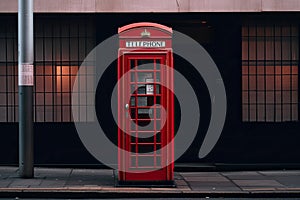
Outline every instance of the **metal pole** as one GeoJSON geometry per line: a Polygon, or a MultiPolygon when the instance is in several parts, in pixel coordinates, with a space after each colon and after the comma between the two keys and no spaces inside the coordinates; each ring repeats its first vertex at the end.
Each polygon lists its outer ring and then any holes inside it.
{"type": "Polygon", "coordinates": [[[34,51],[33,46],[33,0],[18,0],[18,54],[19,58],[18,67],[19,103],[19,173],[20,177],[25,178],[32,178],[34,175],[33,160],[33,145],[34,147],[33,138],[33,79],[33,63],[34,61],[33,52],[34,51]]]}

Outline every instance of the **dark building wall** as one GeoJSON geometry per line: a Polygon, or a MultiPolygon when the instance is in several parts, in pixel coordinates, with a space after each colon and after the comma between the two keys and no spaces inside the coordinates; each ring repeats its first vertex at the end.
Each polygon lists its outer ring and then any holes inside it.
{"type": "MultiPolygon", "coordinates": [[[[93,21],[95,28],[95,45],[100,43],[108,37],[117,33],[117,28],[127,24],[142,21],[149,21],[163,24],[169,26],[190,36],[202,44],[216,63],[223,78],[227,95],[227,116],[223,132],[217,144],[210,154],[203,159],[198,159],[198,153],[209,124],[211,103],[206,85],[201,76],[197,75],[188,62],[175,55],[175,68],[189,80],[199,99],[201,114],[200,128],[192,145],[177,162],[210,163],[239,164],[281,164],[283,168],[291,164],[300,164],[300,148],[297,142],[300,138],[299,131],[299,122],[266,123],[262,122],[242,122],[242,98],[241,93],[242,89],[241,60],[241,27],[250,21],[256,23],[263,23],[277,24],[276,16],[289,22],[298,24],[299,14],[288,14],[284,13],[276,14],[211,14],[207,13],[199,14],[111,14],[75,15],[42,14],[36,15],[36,24],[41,18],[45,25],[50,24],[54,25],[53,21],[62,19],[71,24],[76,24],[76,20],[80,18],[86,18],[93,21]],[[205,25],[202,21],[206,21],[205,25]]],[[[50,165],[54,164],[89,165],[101,164],[89,154],[81,142],[72,123],[65,122],[35,123],[35,163],[50,165]]],[[[116,62],[114,62],[105,73],[98,86],[102,88],[96,95],[96,110],[105,114],[100,123],[107,132],[108,137],[116,143],[117,139],[117,127],[110,112],[110,100],[112,88],[117,81],[116,62]]],[[[18,133],[17,123],[4,123],[0,124],[1,133],[0,148],[0,164],[17,164],[18,156],[18,133]]],[[[0,19],[9,20],[12,24],[16,24],[16,15],[5,16],[1,15],[0,19]]],[[[180,122],[180,117],[177,111],[177,126],[180,122]]],[[[178,103],[176,110],[180,110],[178,103]]],[[[5,50],[2,45],[1,51],[5,50]]]]}

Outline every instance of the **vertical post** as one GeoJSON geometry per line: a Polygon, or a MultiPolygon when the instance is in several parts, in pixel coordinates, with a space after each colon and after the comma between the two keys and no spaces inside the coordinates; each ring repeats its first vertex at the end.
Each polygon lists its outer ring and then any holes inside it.
{"type": "Polygon", "coordinates": [[[19,100],[19,173],[20,177],[25,178],[31,178],[34,176],[33,163],[33,59],[34,61],[33,54],[33,0],[18,0],[18,66],[18,70],[19,100]]]}

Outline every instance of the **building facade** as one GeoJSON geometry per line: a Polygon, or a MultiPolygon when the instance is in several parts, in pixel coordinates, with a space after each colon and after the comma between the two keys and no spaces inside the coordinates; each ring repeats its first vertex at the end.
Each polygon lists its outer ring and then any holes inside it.
{"type": "MultiPolygon", "coordinates": [[[[174,67],[189,80],[200,102],[201,118],[196,138],[189,149],[176,163],[196,163],[197,165],[208,164],[219,167],[229,166],[233,169],[237,167],[252,167],[257,168],[276,167],[281,168],[296,167],[300,165],[300,149],[298,142],[300,138],[299,107],[299,81],[298,77],[299,59],[299,36],[300,2],[296,0],[279,1],[273,0],[255,0],[251,1],[231,0],[215,1],[178,0],[174,1],[100,0],[71,1],[57,0],[50,1],[35,0],[34,39],[35,44],[34,57],[35,73],[34,100],[35,160],[36,165],[59,165],[102,166],[84,147],[78,136],[73,122],[89,123],[98,120],[110,139],[115,143],[117,142],[117,126],[113,119],[110,109],[110,97],[117,80],[117,61],[111,64],[98,84],[95,99],[77,97],[78,101],[73,105],[81,117],[74,119],[72,113],[72,90],[77,73],[83,61],[92,49],[107,38],[116,34],[119,27],[135,22],[150,21],[166,25],[189,36],[201,44],[214,60],[223,78],[227,96],[227,112],[225,124],[220,139],[209,155],[202,159],[198,158],[198,153],[209,125],[211,100],[204,79],[194,72],[193,66],[179,56],[174,56],[174,67]],[[96,120],[88,114],[96,100],[96,112],[101,113],[96,120]]],[[[17,1],[0,1],[0,128],[1,132],[0,149],[0,164],[18,164],[18,124],[17,21],[17,1]]],[[[97,67],[88,67],[83,77],[81,87],[89,91],[95,78],[97,67]]],[[[180,122],[180,112],[177,112],[175,118],[178,129],[180,122]]],[[[179,111],[180,106],[176,105],[179,111]]]]}

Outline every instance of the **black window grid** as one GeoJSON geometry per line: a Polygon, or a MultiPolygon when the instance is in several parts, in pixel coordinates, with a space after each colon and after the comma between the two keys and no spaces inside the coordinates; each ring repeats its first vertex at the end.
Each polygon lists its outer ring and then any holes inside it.
{"type": "Polygon", "coordinates": [[[243,113],[242,120],[245,122],[273,122],[298,121],[298,84],[299,44],[298,26],[290,24],[291,25],[245,25],[242,29],[242,85],[242,101],[243,113]]]}
{"type": "MultiPolygon", "coordinates": [[[[95,86],[89,82],[94,81],[95,71],[94,63],[89,64],[87,72],[80,75],[84,76],[85,83],[80,83],[87,88],[83,91],[75,91],[74,94],[79,97],[74,106],[77,111],[76,119],[73,119],[72,110],[72,94],[73,84],[77,74],[78,69],[85,57],[95,46],[95,30],[92,19],[82,17],[78,20],[70,19],[62,19],[59,24],[56,20],[47,19],[43,18],[36,23],[34,43],[35,47],[34,56],[34,75],[34,122],[63,122],[80,121],[84,122],[91,121],[95,121],[90,111],[94,100],[89,98],[94,95],[89,88],[95,86]],[[80,94],[86,99],[84,100],[75,94],[80,94]]],[[[18,122],[18,77],[17,73],[18,69],[17,56],[17,37],[16,20],[12,18],[7,21],[0,24],[1,28],[0,32],[0,45],[2,56],[0,52],[0,122],[18,122]]]]}

